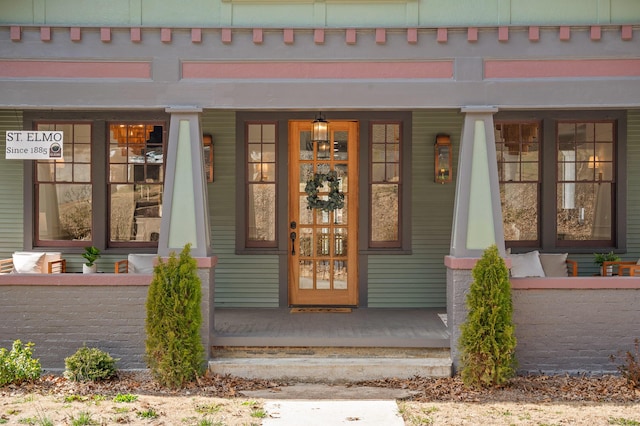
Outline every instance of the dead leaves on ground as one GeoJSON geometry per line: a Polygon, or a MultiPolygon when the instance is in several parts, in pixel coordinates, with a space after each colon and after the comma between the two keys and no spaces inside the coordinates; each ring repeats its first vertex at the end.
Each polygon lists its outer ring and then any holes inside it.
{"type": "MultiPolygon", "coordinates": [[[[422,402],[434,401],[447,402],[519,402],[538,403],[561,402],[604,402],[619,403],[640,402],[640,389],[631,389],[623,377],[607,375],[597,376],[563,376],[529,375],[515,377],[501,388],[473,389],[466,387],[458,376],[451,378],[428,378],[416,377],[409,379],[388,379],[353,383],[349,386],[370,386],[412,390],[418,392],[410,399],[422,402]]],[[[271,389],[276,391],[288,384],[268,380],[250,379],[208,374],[178,390],[164,388],[152,379],[148,372],[120,372],[117,378],[101,382],[74,382],[60,376],[48,375],[42,376],[39,380],[0,388],[0,395],[14,395],[34,393],[46,395],[91,395],[98,394],[108,396],[127,393],[174,396],[206,396],[226,398],[240,397],[242,391],[248,390],[271,389]]]]}
{"type": "Polygon", "coordinates": [[[530,375],[516,377],[500,388],[474,389],[465,386],[459,377],[435,379],[415,377],[407,380],[402,379],[389,379],[357,383],[361,385],[397,388],[414,390],[419,392],[412,400],[424,402],[430,401],[453,402],[522,402],[537,403],[560,402],[608,402],[617,403],[640,402],[640,389],[634,389],[629,386],[624,378],[610,375],[594,376],[563,376],[530,375]]]}

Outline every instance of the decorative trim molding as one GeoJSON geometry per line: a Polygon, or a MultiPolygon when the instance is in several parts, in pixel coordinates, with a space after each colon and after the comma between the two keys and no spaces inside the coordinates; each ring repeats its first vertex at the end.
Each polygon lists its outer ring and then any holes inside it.
{"type": "Polygon", "coordinates": [[[453,79],[453,60],[438,61],[376,62],[369,61],[321,62],[301,62],[290,61],[286,62],[258,61],[244,62],[206,61],[182,61],[182,79],[341,79],[385,79],[391,77],[401,79],[453,79]]]}
{"type": "Polygon", "coordinates": [[[170,28],[162,28],[161,31],[161,41],[164,43],[171,43],[172,39],[172,29],[170,28]]]}
{"type": "Polygon", "coordinates": [[[293,44],[294,42],[294,30],[290,28],[286,28],[288,29],[284,29],[283,34],[283,40],[285,44],[293,44]]]}
{"type": "Polygon", "coordinates": [[[486,79],[531,78],[564,78],[587,77],[640,77],[640,59],[580,59],[575,60],[487,60],[484,64],[484,74],[486,79]]]}
{"type": "Polygon", "coordinates": [[[70,29],[70,37],[71,41],[75,41],[76,42],[81,41],[81,28],[77,27],[73,27],[71,28],[70,29]]]}
{"type": "Polygon", "coordinates": [[[41,41],[46,42],[51,41],[51,27],[41,27],[40,30],[40,35],[41,41]]]}
{"type": "Polygon", "coordinates": [[[438,28],[437,31],[437,42],[442,43],[446,43],[448,40],[448,29],[446,28],[438,28]]]}
{"type": "Polygon", "coordinates": [[[192,43],[201,43],[202,41],[202,30],[199,28],[193,28],[191,31],[191,39],[192,43]]]}
{"type": "Polygon", "coordinates": [[[416,44],[418,41],[418,32],[417,28],[408,28],[407,31],[407,42],[410,44],[416,44]]]}
{"type": "Polygon", "coordinates": [[[357,34],[356,29],[352,28],[346,30],[346,36],[345,34],[347,44],[356,44],[357,40],[357,34]]]}
{"type": "Polygon", "coordinates": [[[100,37],[101,41],[107,43],[107,42],[111,42],[111,28],[107,27],[104,27],[100,29],[100,37]]]}
{"type": "MultiPolygon", "coordinates": [[[[523,30],[528,31],[529,42],[540,42],[540,28],[558,31],[559,41],[570,42],[572,30],[583,32],[587,31],[591,41],[596,42],[602,40],[603,31],[619,30],[621,39],[630,42],[633,38],[633,33],[637,26],[625,25],[559,26],[550,26],[546,27],[532,26],[462,27],[449,28],[445,27],[433,28],[420,28],[414,27],[406,28],[407,44],[417,44],[421,32],[431,32],[436,31],[436,42],[441,43],[447,43],[449,32],[459,33],[463,31],[467,33],[467,42],[472,43],[478,42],[480,30],[485,35],[493,35],[499,41],[503,43],[509,43],[511,31],[523,30]]],[[[358,34],[362,32],[370,33],[372,29],[375,33],[375,42],[379,45],[386,44],[388,34],[404,28],[271,28],[266,30],[262,28],[191,28],[191,43],[202,43],[203,32],[220,31],[222,44],[231,44],[233,32],[244,32],[251,31],[253,36],[253,42],[258,45],[263,44],[266,31],[270,33],[282,31],[284,44],[293,46],[296,32],[306,32],[313,31],[313,39],[315,44],[324,44],[326,32],[334,33],[343,31],[345,35],[345,42],[350,45],[357,44],[358,34]]],[[[10,40],[14,42],[21,42],[23,29],[39,29],[41,41],[48,42],[52,40],[52,29],[57,30],[67,28],[70,34],[70,40],[76,42],[82,42],[82,31],[95,29],[97,27],[72,27],[26,26],[15,25],[9,26],[10,40]]],[[[142,39],[142,32],[147,30],[157,32],[159,28],[143,27],[130,27],[130,41],[138,44],[142,39]]],[[[160,40],[166,44],[173,43],[173,27],[164,27],[160,29],[160,40]]],[[[112,27],[100,27],[100,40],[105,43],[112,42],[112,27]]]]}
{"type": "Polygon", "coordinates": [[[137,27],[138,28],[131,28],[130,33],[130,38],[131,42],[137,43],[141,42],[142,39],[141,34],[141,28],[137,27]]]}
{"type": "Polygon", "coordinates": [[[10,37],[11,41],[20,41],[21,39],[21,27],[19,26],[11,26],[10,29],[10,37]]]}
{"type": "Polygon", "coordinates": [[[0,78],[70,78],[74,79],[85,78],[143,79],[151,79],[151,63],[139,61],[124,62],[120,61],[68,61],[19,60],[2,60],[0,68],[0,78]]]}

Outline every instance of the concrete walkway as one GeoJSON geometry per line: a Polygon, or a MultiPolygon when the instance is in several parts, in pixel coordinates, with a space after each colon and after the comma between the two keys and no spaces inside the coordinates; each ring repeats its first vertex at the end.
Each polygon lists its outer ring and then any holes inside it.
{"type": "Polygon", "coordinates": [[[396,400],[408,398],[415,394],[412,390],[361,386],[335,385],[312,383],[298,383],[293,385],[272,389],[267,389],[252,391],[242,391],[241,394],[246,397],[266,400],[264,405],[266,416],[262,421],[262,426],[327,426],[347,424],[354,426],[404,426],[404,422],[398,411],[396,400]]]}
{"type": "Polygon", "coordinates": [[[316,401],[302,400],[275,400],[266,402],[264,407],[267,416],[263,419],[262,426],[325,426],[340,425],[369,426],[404,426],[404,422],[398,411],[397,402],[388,400],[378,401],[363,401],[345,400],[341,401],[331,400],[316,401]]]}

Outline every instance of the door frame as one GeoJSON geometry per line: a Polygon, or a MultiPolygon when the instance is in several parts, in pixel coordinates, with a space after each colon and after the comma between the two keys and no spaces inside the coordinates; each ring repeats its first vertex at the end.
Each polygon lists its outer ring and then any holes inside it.
{"type": "MultiPolygon", "coordinates": [[[[324,225],[332,230],[336,228],[346,230],[348,240],[346,260],[347,264],[347,290],[333,289],[320,290],[314,289],[300,289],[298,285],[300,281],[299,258],[301,251],[300,243],[301,225],[289,229],[287,233],[295,233],[297,237],[294,241],[288,240],[287,267],[287,292],[289,305],[302,306],[358,306],[359,296],[359,258],[358,253],[359,235],[359,171],[359,132],[360,122],[352,120],[335,120],[329,123],[329,134],[333,136],[334,131],[348,131],[349,135],[347,150],[348,179],[347,198],[347,222],[337,227],[332,224],[324,225]],[[291,252],[295,249],[296,255],[291,252]]],[[[289,165],[288,192],[289,205],[288,210],[289,227],[294,222],[299,222],[302,215],[300,201],[302,182],[299,181],[299,132],[307,126],[311,129],[311,122],[299,120],[290,120],[288,124],[289,165]],[[299,188],[293,187],[296,182],[299,188]]],[[[335,255],[333,242],[328,242],[331,249],[328,256],[331,271],[340,260],[334,261],[335,255]]],[[[316,230],[323,227],[315,224],[308,224],[307,229],[312,228],[314,246],[318,244],[316,230]]],[[[313,209],[313,216],[318,218],[319,211],[313,209]]],[[[324,160],[314,160],[319,163],[324,160]]],[[[340,163],[342,160],[332,160],[340,163]]]]}
{"type": "MultiPolygon", "coordinates": [[[[276,255],[278,259],[278,275],[277,306],[287,308],[289,299],[288,272],[289,225],[288,218],[289,189],[288,184],[288,123],[292,120],[313,122],[317,110],[280,111],[268,110],[240,110],[235,112],[235,132],[236,138],[235,166],[237,181],[236,202],[235,254],[240,255],[276,255]],[[277,203],[278,219],[277,223],[278,245],[273,248],[250,248],[245,245],[246,232],[245,228],[246,194],[244,189],[246,182],[246,167],[245,124],[249,121],[265,121],[276,122],[278,135],[277,146],[278,165],[277,170],[277,203]]],[[[413,111],[409,110],[385,111],[362,110],[354,111],[323,111],[323,116],[329,121],[347,120],[359,122],[359,149],[358,158],[360,167],[359,198],[359,255],[358,259],[359,285],[359,308],[368,307],[369,290],[368,285],[368,258],[370,254],[411,254],[411,199],[412,175],[413,111]],[[367,244],[369,230],[368,193],[369,165],[369,143],[371,122],[396,120],[402,123],[404,148],[402,153],[404,186],[402,194],[403,202],[402,218],[403,224],[402,248],[392,250],[370,249],[367,244]]],[[[450,128],[445,126],[441,131],[446,131],[450,128]]]]}

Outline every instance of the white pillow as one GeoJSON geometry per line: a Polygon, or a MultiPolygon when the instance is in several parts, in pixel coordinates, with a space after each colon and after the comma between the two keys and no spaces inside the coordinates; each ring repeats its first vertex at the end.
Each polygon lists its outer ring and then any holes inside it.
{"type": "Polygon", "coordinates": [[[511,276],[515,278],[530,277],[546,277],[539,257],[539,253],[538,250],[521,254],[511,254],[511,276]]]}
{"type": "Polygon", "coordinates": [[[13,256],[13,272],[18,273],[42,273],[42,269],[44,261],[45,256],[45,252],[14,252],[12,258],[13,256]]]}
{"type": "Polygon", "coordinates": [[[146,274],[153,274],[154,265],[157,254],[128,254],[128,267],[129,273],[146,274]]]}

